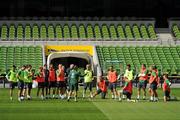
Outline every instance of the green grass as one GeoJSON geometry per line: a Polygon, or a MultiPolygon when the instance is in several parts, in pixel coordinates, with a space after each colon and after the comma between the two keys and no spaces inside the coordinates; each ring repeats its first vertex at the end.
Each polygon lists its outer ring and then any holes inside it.
{"type": "MultiPolygon", "coordinates": [[[[136,103],[129,103],[125,101],[120,102],[110,99],[110,93],[107,99],[103,100],[98,97],[92,100],[84,99],[79,98],[78,102],[74,102],[73,100],[69,102],[65,100],[45,100],[43,101],[38,98],[34,98],[31,102],[27,100],[20,103],[17,101],[16,93],[14,96],[14,100],[12,101],[9,100],[9,94],[8,96],[9,90],[7,89],[0,89],[0,119],[3,120],[162,120],[180,120],[180,101],[175,101],[164,103],[162,99],[163,92],[160,88],[158,92],[160,96],[160,102],[155,103],[146,101],[140,101],[136,103]]],[[[172,89],[172,96],[176,96],[176,97],[180,98],[180,89],[172,89]]],[[[33,91],[33,96],[35,96],[36,90],[35,88],[33,91]]],[[[136,89],[134,89],[134,98],[136,95],[136,89]]],[[[17,93],[17,91],[14,92],[17,93]]]]}

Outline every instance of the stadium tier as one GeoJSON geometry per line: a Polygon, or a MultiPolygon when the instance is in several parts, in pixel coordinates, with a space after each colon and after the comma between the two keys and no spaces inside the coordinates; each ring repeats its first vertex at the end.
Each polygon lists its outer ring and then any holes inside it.
{"type": "Polygon", "coordinates": [[[120,69],[120,65],[124,64],[124,66],[127,64],[131,64],[133,68],[140,68],[141,64],[145,64],[149,67],[150,65],[155,64],[157,65],[158,69],[162,70],[162,72],[166,72],[172,74],[180,74],[179,67],[180,69],[180,46],[173,47],[159,46],[153,47],[155,46],[145,46],[141,47],[135,46],[137,47],[132,46],[128,47],[127,46],[121,47],[115,47],[97,46],[96,48],[101,68],[106,69],[110,66],[112,65],[118,70],[120,69]]]}
{"type": "Polygon", "coordinates": [[[40,23],[40,21],[39,20],[38,24],[32,22],[31,24],[29,23],[5,23],[1,24],[0,29],[1,27],[0,34],[1,40],[5,40],[3,41],[10,40],[14,41],[19,40],[17,41],[26,40],[67,40],[71,39],[76,40],[76,39],[85,40],[138,40],[136,41],[143,40],[157,40],[157,36],[155,31],[154,29],[154,25],[150,23],[143,23],[139,24],[133,23],[133,24],[126,22],[128,23],[122,23],[116,20],[116,24],[110,22],[112,21],[107,21],[107,23],[103,21],[100,21],[103,23],[91,23],[87,21],[84,23],[80,23],[80,21],[77,23],[65,23],[59,23],[55,24],[47,23],[40,23]]]}
{"type": "Polygon", "coordinates": [[[34,47],[35,46],[21,46],[23,47],[19,46],[10,46],[8,47],[0,46],[0,69],[3,71],[5,71],[12,68],[13,65],[17,65],[15,66],[20,67],[21,65],[30,64],[34,67],[33,68],[37,69],[38,67],[42,66],[43,62],[42,53],[42,48],[38,46],[34,47]]]}

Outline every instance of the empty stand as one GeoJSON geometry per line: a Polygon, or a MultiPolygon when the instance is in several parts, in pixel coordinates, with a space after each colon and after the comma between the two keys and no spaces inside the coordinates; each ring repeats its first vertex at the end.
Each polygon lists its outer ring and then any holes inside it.
{"type": "Polygon", "coordinates": [[[145,40],[157,40],[157,36],[153,26],[151,23],[147,24],[141,23],[143,24],[139,24],[133,23],[131,24],[127,22],[127,24],[123,23],[121,25],[121,21],[116,21],[116,23],[115,23],[108,21],[102,21],[94,22],[92,23],[87,21],[81,23],[80,21],[72,23],[68,23],[68,21],[65,23],[58,22],[54,23],[46,23],[42,22],[41,24],[40,20],[38,23],[17,23],[11,23],[3,24],[0,26],[1,30],[0,38],[5,41],[8,40],[16,41],[29,40],[42,40],[40,41],[47,40],[77,40],[77,39],[84,40],[105,40],[103,41],[110,40],[138,40],[136,41],[145,40]]]}
{"type": "Polygon", "coordinates": [[[116,69],[120,69],[120,63],[116,62],[117,61],[121,62],[124,64],[124,68],[126,64],[131,64],[131,65],[133,69],[137,68],[140,69],[141,65],[142,64],[146,64],[148,67],[152,65],[152,64],[156,64],[158,68],[158,69],[162,69],[163,72],[167,72],[171,74],[179,74],[180,62],[180,46],[173,47],[159,46],[153,47],[155,46],[145,46],[141,47],[137,46],[137,47],[132,46],[128,47],[127,46],[121,47],[111,47],[102,46],[104,47],[97,46],[96,48],[99,59],[100,64],[103,69],[107,69],[109,66],[113,65],[116,69]]]}
{"type": "Polygon", "coordinates": [[[14,65],[17,65],[15,66],[19,67],[23,65],[31,64],[34,67],[32,68],[38,69],[41,65],[42,67],[43,62],[42,53],[42,48],[38,46],[14,46],[16,47],[12,46],[7,47],[1,46],[0,47],[0,70],[1,68],[4,72],[5,71],[9,69],[14,65]]]}

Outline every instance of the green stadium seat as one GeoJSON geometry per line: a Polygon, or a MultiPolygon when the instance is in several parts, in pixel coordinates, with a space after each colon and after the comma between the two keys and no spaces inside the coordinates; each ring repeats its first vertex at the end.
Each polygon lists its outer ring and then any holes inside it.
{"type": "MultiPolygon", "coordinates": [[[[64,39],[66,40],[70,39],[91,40],[95,39],[98,40],[132,40],[130,41],[139,40],[157,40],[157,36],[153,24],[148,24],[144,25],[143,22],[141,26],[136,24],[130,25],[130,23],[121,23],[117,24],[113,22],[109,21],[108,22],[93,24],[95,23],[83,23],[85,22],[79,23],[69,23],[69,21],[65,24],[61,22],[54,26],[53,23],[47,23],[43,21],[41,24],[40,20],[37,24],[36,22],[32,23],[26,23],[26,25],[23,24],[23,22],[21,23],[18,22],[16,25],[16,21],[13,23],[4,23],[4,24],[0,26],[1,28],[0,33],[1,40],[13,40],[11,41],[19,40],[17,41],[26,40],[53,40],[55,39],[60,40],[64,39]]],[[[172,30],[177,38],[180,37],[179,27],[175,24],[172,30]]]]}
{"type": "Polygon", "coordinates": [[[31,31],[31,26],[28,24],[26,24],[25,29],[25,38],[26,40],[30,40],[32,36],[31,31]]]}
{"type": "Polygon", "coordinates": [[[98,40],[102,39],[101,32],[100,28],[98,24],[97,23],[94,27],[94,30],[95,38],[98,40]]]}
{"type": "Polygon", "coordinates": [[[12,65],[17,65],[15,66],[19,67],[26,64],[35,64],[37,63],[38,65],[42,65],[42,60],[43,62],[42,55],[42,48],[38,46],[22,46],[24,47],[16,46],[7,46],[9,47],[0,46],[0,69],[5,70],[3,71],[7,71],[7,70],[12,68],[12,65]]]}
{"type": "Polygon", "coordinates": [[[111,39],[116,40],[117,40],[117,34],[115,26],[112,24],[111,24],[109,28],[111,39]]]}
{"type": "Polygon", "coordinates": [[[33,39],[38,40],[39,38],[39,28],[37,24],[34,24],[32,30],[32,37],[33,39]]]}
{"type": "Polygon", "coordinates": [[[73,24],[71,27],[71,37],[74,39],[78,39],[79,37],[78,36],[78,32],[76,24],[73,24]]]}
{"type": "Polygon", "coordinates": [[[43,41],[44,40],[47,38],[47,34],[46,25],[44,24],[42,24],[40,28],[40,37],[43,41]]]}
{"type": "Polygon", "coordinates": [[[157,38],[154,28],[152,24],[149,24],[148,26],[148,30],[150,37],[152,40],[156,40],[157,38]]]}
{"type": "Polygon", "coordinates": [[[7,40],[8,37],[7,33],[8,35],[8,28],[6,24],[3,24],[1,28],[1,39],[3,40],[7,40]]]}
{"type": "Polygon", "coordinates": [[[140,31],[141,31],[142,38],[146,40],[147,39],[149,39],[149,36],[146,28],[145,25],[142,24],[140,27],[140,31]]]}
{"type": "Polygon", "coordinates": [[[103,24],[102,27],[102,33],[103,39],[108,40],[110,39],[110,37],[107,25],[105,24],[103,24]]]}
{"type": "Polygon", "coordinates": [[[82,39],[86,39],[86,33],[84,24],[80,24],[79,27],[79,37],[82,39]]]}
{"type": "Polygon", "coordinates": [[[134,35],[136,40],[142,39],[141,38],[141,37],[139,29],[137,25],[135,25],[137,24],[133,25],[133,29],[132,27],[134,35]]]}
{"type": "Polygon", "coordinates": [[[70,39],[71,38],[70,34],[70,30],[68,24],[65,24],[63,28],[63,35],[64,39],[70,39]]]}
{"type": "Polygon", "coordinates": [[[24,29],[22,24],[18,24],[17,31],[16,35],[18,40],[22,40],[24,37],[24,30],[23,32],[24,29]]]}
{"type": "Polygon", "coordinates": [[[177,24],[174,24],[172,27],[172,31],[174,35],[176,38],[176,39],[180,39],[180,32],[179,28],[177,24]]]}
{"type": "Polygon", "coordinates": [[[132,33],[131,28],[129,24],[128,23],[125,27],[125,32],[128,40],[129,39],[130,40],[134,38],[132,33]]]}
{"type": "Polygon", "coordinates": [[[120,40],[121,39],[126,39],[125,35],[124,30],[121,24],[120,23],[117,27],[117,32],[120,40]]]}
{"type": "Polygon", "coordinates": [[[106,68],[111,65],[118,66],[116,63],[110,62],[116,60],[123,61],[125,65],[126,64],[130,64],[138,69],[140,68],[141,64],[146,64],[147,66],[148,67],[154,64],[156,64],[159,70],[160,69],[162,68],[162,72],[166,72],[170,74],[179,74],[178,69],[180,66],[180,56],[178,53],[179,47],[159,46],[148,46],[138,47],[140,46],[135,47],[131,46],[127,47],[128,46],[118,47],[119,46],[115,47],[111,46],[109,47],[101,46],[103,47],[97,46],[97,53],[99,58],[100,64],[103,69],[106,68]],[[108,61],[111,63],[106,63],[108,61]],[[104,67],[105,63],[107,65],[104,67]],[[173,68],[172,70],[170,69],[173,68]]]}
{"type": "Polygon", "coordinates": [[[11,24],[9,28],[9,38],[10,40],[14,40],[15,38],[15,34],[16,30],[14,24],[11,24]]]}
{"type": "Polygon", "coordinates": [[[90,39],[94,39],[94,35],[93,28],[91,24],[88,24],[86,28],[87,34],[87,38],[90,39]]]}
{"type": "Polygon", "coordinates": [[[55,35],[54,26],[51,24],[50,23],[47,30],[48,32],[48,38],[51,40],[55,39],[55,35]]]}
{"type": "Polygon", "coordinates": [[[56,25],[55,31],[56,35],[56,38],[60,40],[63,38],[63,34],[61,25],[57,24],[59,25],[56,25]]]}

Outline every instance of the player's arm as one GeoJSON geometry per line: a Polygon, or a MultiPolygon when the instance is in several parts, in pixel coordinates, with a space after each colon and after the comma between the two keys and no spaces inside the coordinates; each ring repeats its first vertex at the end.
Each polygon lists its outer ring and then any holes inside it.
{"type": "Polygon", "coordinates": [[[33,76],[33,73],[31,71],[28,75],[28,78],[33,76]]]}
{"type": "Polygon", "coordinates": [[[125,82],[125,84],[123,88],[121,89],[125,89],[127,87],[128,83],[129,82],[125,82]]]}
{"type": "Polygon", "coordinates": [[[83,77],[87,75],[86,69],[83,74],[81,76],[83,77]]]}
{"type": "Polygon", "coordinates": [[[109,81],[108,73],[109,74],[108,72],[106,77],[109,81]]]}
{"type": "Polygon", "coordinates": [[[144,74],[147,75],[148,75],[149,70],[148,72],[147,68],[144,74]]]}
{"type": "Polygon", "coordinates": [[[20,72],[22,71],[18,71],[18,73],[16,75],[17,78],[21,77],[20,76],[20,72]]]}
{"type": "Polygon", "coordinates": [[[10,70],[6,76],[6,78],[8,81],[11,74],[11,72],[10,70]]]}
{"type": "Polygon", "coordinates": [[[62,72],[62,70],[60,68],[58,76],[60,76],[62,72]]]}
{"type": "Polygon", "coordinates": [[[58,69],[56,72],[56,73],[57,78],[60,74],[60,71],[58,69]]]}
{"type": "Polygon", "coordinates": [[[129,81],[127,77],[125,75],[124,77],[124,81],[127,82],[129,81]]]}
{"type": "Polygon", "coordinates": [[[157,78],[158,77],[155,72],[153,74],[152,72],[153,78],[152,82],[153,80],[154,82],[157,78]]]}
{"type": "Polygon", "coordinates": [[[7,75],[9,77],[11,75],[11,71],[9,71],[7,75]]]}
{"type": "Polygon", "coordinates": [[[159,87],[160,85],[160,79],[157,75],[157,83],[159,87]]]}

